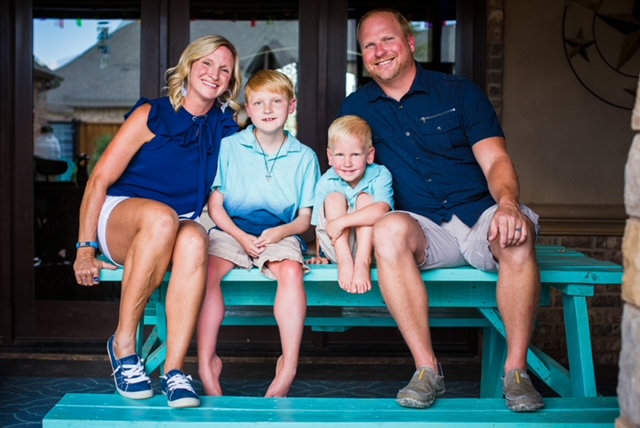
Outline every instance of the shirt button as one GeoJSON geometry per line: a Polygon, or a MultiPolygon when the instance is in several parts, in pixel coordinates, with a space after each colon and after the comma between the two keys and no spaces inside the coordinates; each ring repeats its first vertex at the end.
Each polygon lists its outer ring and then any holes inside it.
{"type": "Polygon", "coordinates": [[[449,202],[446,200],[447,199],[443,200],[443,205],[445,205],[449,202]]]}
{"type": "Polygon", "coordinates": [[[427,180],[428,183],[431,183],[432,181],[431,177],[430,179],[429,177],[427,180]]]}
{"type": "Polygon", "coordinates": [[[411,135],[410,132],[407,131],[405,134],[406,136],[410,136],[411,135]]]}
{"type": "Polygon", "coordinates": [[[403,109],[403,106],[401,105],[400,104],[399,109],[403,109]]]}
{"type": "Polygon", "coordinates": [[[442,131],[442,127],[440,126],[438,126],[437,129],[438,131],[442,131]]]}

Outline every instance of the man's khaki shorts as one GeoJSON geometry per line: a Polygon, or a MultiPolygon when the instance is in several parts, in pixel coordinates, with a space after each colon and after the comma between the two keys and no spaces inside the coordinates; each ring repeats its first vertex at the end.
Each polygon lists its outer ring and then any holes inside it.
{"type": "MultiPolygon", "coordinates": [[[[462,266],[468,264],[478,269],[486,271],[498,271],[498,263],[491,252],[488,239],[488,234],[491,221],[497,209],[497,204],[486,210],[480,217],[474,226],[470,228],[454,215],[449,222],[439,225],[425,217],[405,211],[395,211],[388,214],[402,212],[408,214],[419,223],[427,239],[424,261],[418,266],[420,270],[425,270],[437,268],[462,266]]],[[[539,216],[525,205],[521,204],[521,210],[533,223],[537,234],[539,230],[539,216]]]]}

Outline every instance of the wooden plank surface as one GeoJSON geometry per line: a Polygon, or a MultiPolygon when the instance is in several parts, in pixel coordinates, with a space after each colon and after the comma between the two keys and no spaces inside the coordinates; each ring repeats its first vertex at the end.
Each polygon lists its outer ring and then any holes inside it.
{"type": "Polygon", "coordinates": [[[450,428],[517,427],[614,427],[614,422],[620,413],[616,397],[570,398],[549,398],[545,400],[545,408],[535,413],[515,413],[507,410],[503,399],[440,398],[431,408],[422,410],[402,408],[392,399],[336,398],[273,398],[251,397],[202,397],[201,408],[176,410],[168,408],[165,397],[157,395],[149,400],[129,400],[117,394],[67,394],[43,419],[43,428],[102,427],[194,427],[198,426],[231,428],[238,427],[294,427],[298,428],[339,427],[400,427],[404,428],[438,426],[450,428]]]}

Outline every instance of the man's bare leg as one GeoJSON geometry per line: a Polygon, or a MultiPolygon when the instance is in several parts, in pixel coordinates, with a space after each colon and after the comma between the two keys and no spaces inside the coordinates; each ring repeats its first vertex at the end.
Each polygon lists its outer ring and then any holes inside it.
{"type": "Polygon", "coordinates": [[[426,288],[417,265],[423,261],[426,242],[422,229],[416,221],[405,213],[391,213],[379,220],[373,227],[373,240],[378,270],[379,284],[383,297],[411,352],[417,367],[429,367],[438,373],[438,361],[433,350],[428,321],[428,297],[426,288]]]}
{"type": "Polygon", "coordinates": [[[500,264],[497,291],[498,306],[505,325],[507,340],[507,357],[504,368],[505,374],[503,381],[504,394],[507,406],[510,410],[518,412],[525,412],[538,410],[544,406],[544,401],[533,385],[527,371],[527,356],[540,299],[540,276],[536,258],[533,225],[528,223],[529,230],[528,237],[524,243],[503,248],[495,240],[490,245],[500,264]]]}
{"type": "Polygon", "coordinates": [[[405,407],[422,408],[430,407],[438,396],[445,392],[445,384],[432,345],[428,320],[428,308],[429,304],[427,291],[417,265],[423,261],[426,242],[422,229],[416,221],[405,213],[392,213],[385,216],[374,225],[373,237],[378,269],[379,283],[383,297],[403,336],[412,354],[417,369],[409,383],[399,391],[396,399],[399,404],[405,407]]]}

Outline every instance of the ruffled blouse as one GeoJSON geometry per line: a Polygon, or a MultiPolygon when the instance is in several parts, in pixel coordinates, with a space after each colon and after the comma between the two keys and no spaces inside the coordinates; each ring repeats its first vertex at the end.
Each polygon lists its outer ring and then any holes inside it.
{"type": "Polygon", "coordinates": [[[147,125],[155,135],[152,140],[143,145],[130,162],[123,174],[108,190],[107,195],[137,197],[155,200],[169,205],[180,215],[190,214],[190,218],[198,218],[207,202],[209,192],[217,171],[218,157],[221,139],[238,131],[239,127],[233,118],[233,113],[230,108],[223,113],[217,103],[205,116],[194,116],[181,107],[176,113],[167,96],[157,99],[141,98],[125,116],[125,119],[142,104],[151,104],[147,125]]]}

